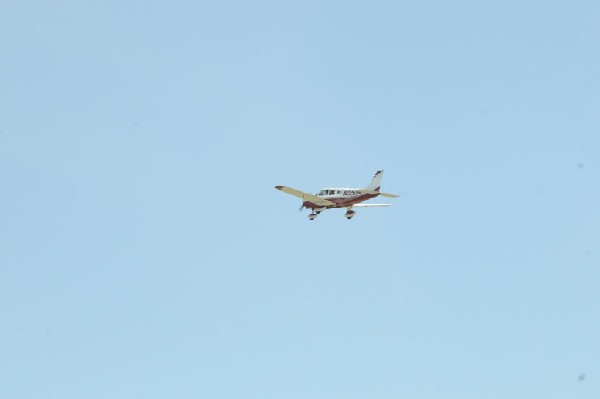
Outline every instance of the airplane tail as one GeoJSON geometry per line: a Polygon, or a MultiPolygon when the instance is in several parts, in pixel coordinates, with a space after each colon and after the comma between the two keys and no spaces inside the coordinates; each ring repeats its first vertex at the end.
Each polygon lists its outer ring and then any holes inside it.
{"type": "Polygon", "coordinates": [[[383,173],[383,170],[378,170],[375,174],[370,184],[366,189],[368,190],[375,191],[379,191],[381,186],[381,181],[383,173]]]}

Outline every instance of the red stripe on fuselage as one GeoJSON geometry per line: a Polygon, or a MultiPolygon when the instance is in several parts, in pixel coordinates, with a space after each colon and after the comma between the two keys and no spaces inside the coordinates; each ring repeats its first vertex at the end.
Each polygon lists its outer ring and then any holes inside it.
{"type": "Polygon", "coordinates": [[[329,208],[327,209],[336,208],[345,208],[378,196],[378,194],[364,194],[359,196],[353,197],[341,197],[323,198],[327,200],[335,203],[335,205],[325,206],[318,205],[308,201],[303,202],[304,207],[313,209],[318,208],[329,208]]]}

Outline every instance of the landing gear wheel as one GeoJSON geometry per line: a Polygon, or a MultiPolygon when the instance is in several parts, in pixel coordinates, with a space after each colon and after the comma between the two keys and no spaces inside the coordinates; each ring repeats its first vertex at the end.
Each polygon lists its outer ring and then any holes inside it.
{"type": "Polygon", "coordinates": [[[313,220],[317,217],[317,213],[310,213],[312,214],[308,214],[310,215],[308,216],[310,220],[313,220]]]}
{"type": "Polygon", "coordinates": [[[356,213],[356,212],[352,210],[348,210],[345,215],[345,216],[349,221],[356,213]]]}

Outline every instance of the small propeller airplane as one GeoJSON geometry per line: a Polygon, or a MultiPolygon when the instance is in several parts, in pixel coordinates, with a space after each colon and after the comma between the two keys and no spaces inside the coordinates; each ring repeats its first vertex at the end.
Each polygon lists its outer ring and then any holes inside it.
{"type": "Polygon", "coordinates": [[[350,220],[356,213],[352,208],[367,207],[386,207],[391,204],[361,204],[361,202],[380,196],[391,198],[395,198],[399,195],[384,193],[380,192],[381,182],[383,170],[376,172],[371,182],[368,187],[359,189],[351,188],[325,188],[321,190],[315,195],[310,194],[285,186],[275,186],[276,189],[300,198],[304,201],[299,209],[300,212],[304,208],[311,209],[312,213],[308,216],[310,220],[314,220],[321,212],[327,209],[338,208],[346,208],[347,210],[344,216],[350,220]]]}

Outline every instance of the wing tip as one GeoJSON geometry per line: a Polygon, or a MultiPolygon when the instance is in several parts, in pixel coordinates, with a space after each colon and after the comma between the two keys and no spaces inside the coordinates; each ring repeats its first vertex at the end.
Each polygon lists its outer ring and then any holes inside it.
{"type": "Polygon", "coordinates": [[[279,185],[274,187],[278,190],[282,190],[282,189],[284,186],[279,185]]]}

